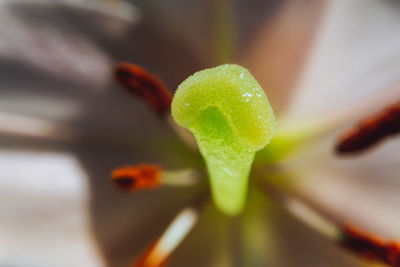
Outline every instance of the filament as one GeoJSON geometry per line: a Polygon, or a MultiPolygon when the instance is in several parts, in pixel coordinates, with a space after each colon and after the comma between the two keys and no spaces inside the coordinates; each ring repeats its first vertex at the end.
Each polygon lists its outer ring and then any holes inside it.
{"type": "Polygon", "coordinates": [[[193,227],[198,219],[198,215],[196,210],[192,208],[186,208],[178,214],[168,227],[159,240],[158,240],[150,254],[148,256],[145,262],[144,266],[148,267],[152,266],[158,266],[168,258],[169,256],[182,241],[193,227]]]}

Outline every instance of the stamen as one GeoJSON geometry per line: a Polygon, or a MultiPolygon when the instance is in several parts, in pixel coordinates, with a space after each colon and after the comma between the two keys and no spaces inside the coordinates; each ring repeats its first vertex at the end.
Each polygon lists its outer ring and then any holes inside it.
{"type": "Polygon", "coordinates": [[[281,189],[277,186],[263,181],[259,181],[260,185],[264,192],[268,194],[268,196],[273,198],[279,204],[290,214],[314,230],[326,237],[332,240],[336,241],[340,236],[341,232],[337,222],[322,212],[314,205],[299,197],[288,193],[281,189]]]}
{"type": "Polygon", "coordinates": [[[162,80],[155,75],[148,72],[141,67],[133,64],[124,62],[120,62],[115,65],[114,70],[115,79],[125,88],[133,95],[144,99],[151,107],[155,111],[157,115],[161,116],[169,111],[171,106],[172,96],[166,85],[162,81],[162,80]]]}
{"type": "Polygon", "coordinates": [[[147,260],[149,257],[153,252],[157,243],[158,242],[155,242],[151,244],[143,254],[132,266],[133,267],[163,267],[167,264],[168,258],[160,259],[158,265],[148,265],[147,260]]]}
{"type": "Polygon", "coordinates": [[[388,241],[378,236],[373,235],[354,226],[349,224],[343,224],[337,219],[332,218],[325,213],[320,211],[315,204],[306,201],[297,196],[287,193],[281,189],[274,185],[263,181],[259,181],[262,189],[279,204],[285,208],[290,214],[321,234],[334,242],[359,256],[369,260],[386,264],[393,267],[400,267],[400,242],[388,241]]]}
{"type": "Polygon", "coordinates": [[[191,205],[183,209],[174,219],[167,228],[162,235],[156,242],[152,243],[146,251],[133,266],[138,267],[160,267],[166,264],[170,256],[177,247],[180,244],[197,222],[199,210],[200,210],[209,196],[208,192],[200,194],[197,198],[195,198],[191,205]]]}
{"type": "Polygon", "coordinates": [[[193,169],[169,170],[163,170],[160,166],[153,164],[140,164],[133,166],[127,166],[118,168],[113,171],[111,177],[114,184],[120,189],[127,192],[135,192],[139,190],[156,188],[162,185],[165,186],[188,186],[196,184],[200,181],[200,176],[199,172],[193,169]]]}
{"type": "Polygon", "coordinates": [[[200,180],[200,173],[197,171],[193,169],[183,169],[181,170],[163,170],[161,174],[161,182],[163,185],[172,186],[188,186],[193,185],[199,182],[200,180]]]}
{"type": "Polygon", "coordinates": [[[390,266],[396,267],[400,267],[400,243],[396,242],[389,242],[379,237],[366,232],[352,225],[343,225],[343,235],[340,244],[345,248],[360,256],[369,260],[384,263],[390,266]]]}
{"type": "Polygon", "coordinates": [[[372,115],[371,117],[364,120],[355,128],[344,134],[340,139],[336,148],[336,152],[339,154],[345,154],[362,152],[376,144],[389,136],[397,134],[400,132],[400,101],[394,105],[390,106],[380,113],[372,115]]]}
{"type": "Polygon", "coordinates": [[[115,78],[120,85],[128,90],[132,94],[145,100],[156,113],[157,115],[165,117],[165,119],[169,125],[180,138],[189,146],[197,150],[197,145],[192,134],[188,131],[178,126],[172,118],[169,112],[171,105],[172,97],[171,93],[161,79],[155,75],[148,72],[139,66],[130,63],[120,62],[115,65],[114,70],[115,78]]]}
{"type": "Polygon", "coordinates": [[[196,209],[189,207],[191,208],[186,208],[178,214],[158,240],[152,247],[145,257],[141,260],[139,262],[135,267],[156,267],[163,266],[166,262],[170,255],[183,240],[196,223],[198,218],[198,213],[196,209]]]}
{"type": "Polygon", "coordinates": [[[318,232],[331,239],[336,239],[339,235],[340,231],[334,223],[303,202],[299,200],[294,198],[286,199],[285,205],[287,210],[298,219],[318,232]]]}
{"type": "Polygon", "coordinates": [[[128,166],[119,168],[113,171],[111,176],[114,184],[120,189],[127,192],[134,192],[138,190],[155,188],[160,185],[160,175],[161,169],[159,166],[152,164],[141,164],[134,166],[128,166]]]}

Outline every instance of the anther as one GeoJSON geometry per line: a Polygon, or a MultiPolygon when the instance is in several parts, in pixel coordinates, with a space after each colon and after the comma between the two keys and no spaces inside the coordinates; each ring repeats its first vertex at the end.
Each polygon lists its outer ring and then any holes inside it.
{"type": "Polygon", "coordinates": [[[170,109],[172,99],[172,95],[165,84],[162,81],[162,80],[155,75],[148,72],[141,67],[133,64],[124,62],[121,62],[114,65],[114,74],[116,81],[126,89],[132,94],[145,100],[155,112],[159,116],[163,115],[169,111],[170,109]]]}
{"type": "Polygon", "coordinates": [[[154,250],[157,243],[158,242],[153,242],[153,243],[149,245],[147,249],[145,250],[141,256],[132,266],[133,267],[162,267],[166,266],[168,259],[168,257],[159,258],[156,264],[158,265],[149,265],[148,260],[149,257],[154,257],[154,250]]]}
{"type": "Polygon", "coordinates": [[[115,169],[111,174],[111,178],[114,184],[120,189],[127,192],[135,192],[144,189],[150,189],[162,186],[188,186],[196,184],[200,181],[200,176],[199,172],[193,169],[165,170],[159,166],[154,164],[140,164],[133,166],[126,166],[115,169]]]}
{"type": "Polygon", "coordinates": [[[400,102],[388,107],[383,111],[368,118],[360,122],[358,126],[343,135],[340,139],[336,147],[336,152],[339,154],[345,154],[362,152],[376,144],[389,136],[397,134],[400,132],[400,102]]]}
{"type": "Polygon", "coordinates": [[[111,178],[114,184],[120,189],[127,192],[134,192],[138,190],[157,188],[160,184],[160,175],[161,169],[159,166],[152,164],[140,164],[135,166],[128,166],[122,167],[115,169],[112,173],[111,178]]]}
{"type": "Polygon", "coordinates": [[[148,72],[138,65],[124,62],[120,62],[114,65],[114,72],[115,80],[123,87],[134,96],[139,97],[145,100],[155,112],[157,115],[162,116],[169,125],[186,144],[195,149],[197,149],[197,145],[192,134],[188,131],[177,125],[171,117],[169,112],[170,110],[172,99],[172,95],[167,87],[159,77],[148,72]]]}
{"type": "Polygon", "coordinates": [[[350,225],[344,225],[342,232],[343,232],[342,237],[340,244],[345,248],[360,256],[369,260],[387,264],[389,266],[396,267],[400,267],[400,244],[396,242],[387,241],[380,237],[373,235],[354,226],[350,225]]]}

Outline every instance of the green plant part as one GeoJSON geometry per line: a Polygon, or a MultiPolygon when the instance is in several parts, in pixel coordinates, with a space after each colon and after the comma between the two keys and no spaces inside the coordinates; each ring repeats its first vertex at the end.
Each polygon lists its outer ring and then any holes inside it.
{"type": "Polygon", "coordinates": [[[240,213],[245,203],[247,193],[248,179],[255,152],[265,147],[273,136],[275,128],[275,118],[271,107],[263,90],[250,73],[243,67],[236,65],[223,65],[200,71],[187,78],[178,88],[172,101],[172,115],[175,121],[181,126],[189,129],[194,135],[198,143],[200,151],[204,157],[207,165],[214,202],[219,209],[229,215],[236,215],[240,213]]]}

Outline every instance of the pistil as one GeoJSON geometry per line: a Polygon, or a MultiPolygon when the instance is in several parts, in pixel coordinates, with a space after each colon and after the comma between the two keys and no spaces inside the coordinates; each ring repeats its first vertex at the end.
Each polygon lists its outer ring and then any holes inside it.
{"type": "Polygon", "coordinates": [[[214,201],[217,207],[225,213],[232,216],[240,213],[244,206],[247,193],[248,177],[255,153],[268,144],[274,133],[275,127],[275,117],[263,90],[257,82],[246,69],[237,65],[224,65],[198,72],[188,78],[177,89],[172,104],[172,116],[179,125],[190,130],[194,135],[207,165],[214,201]]]}

